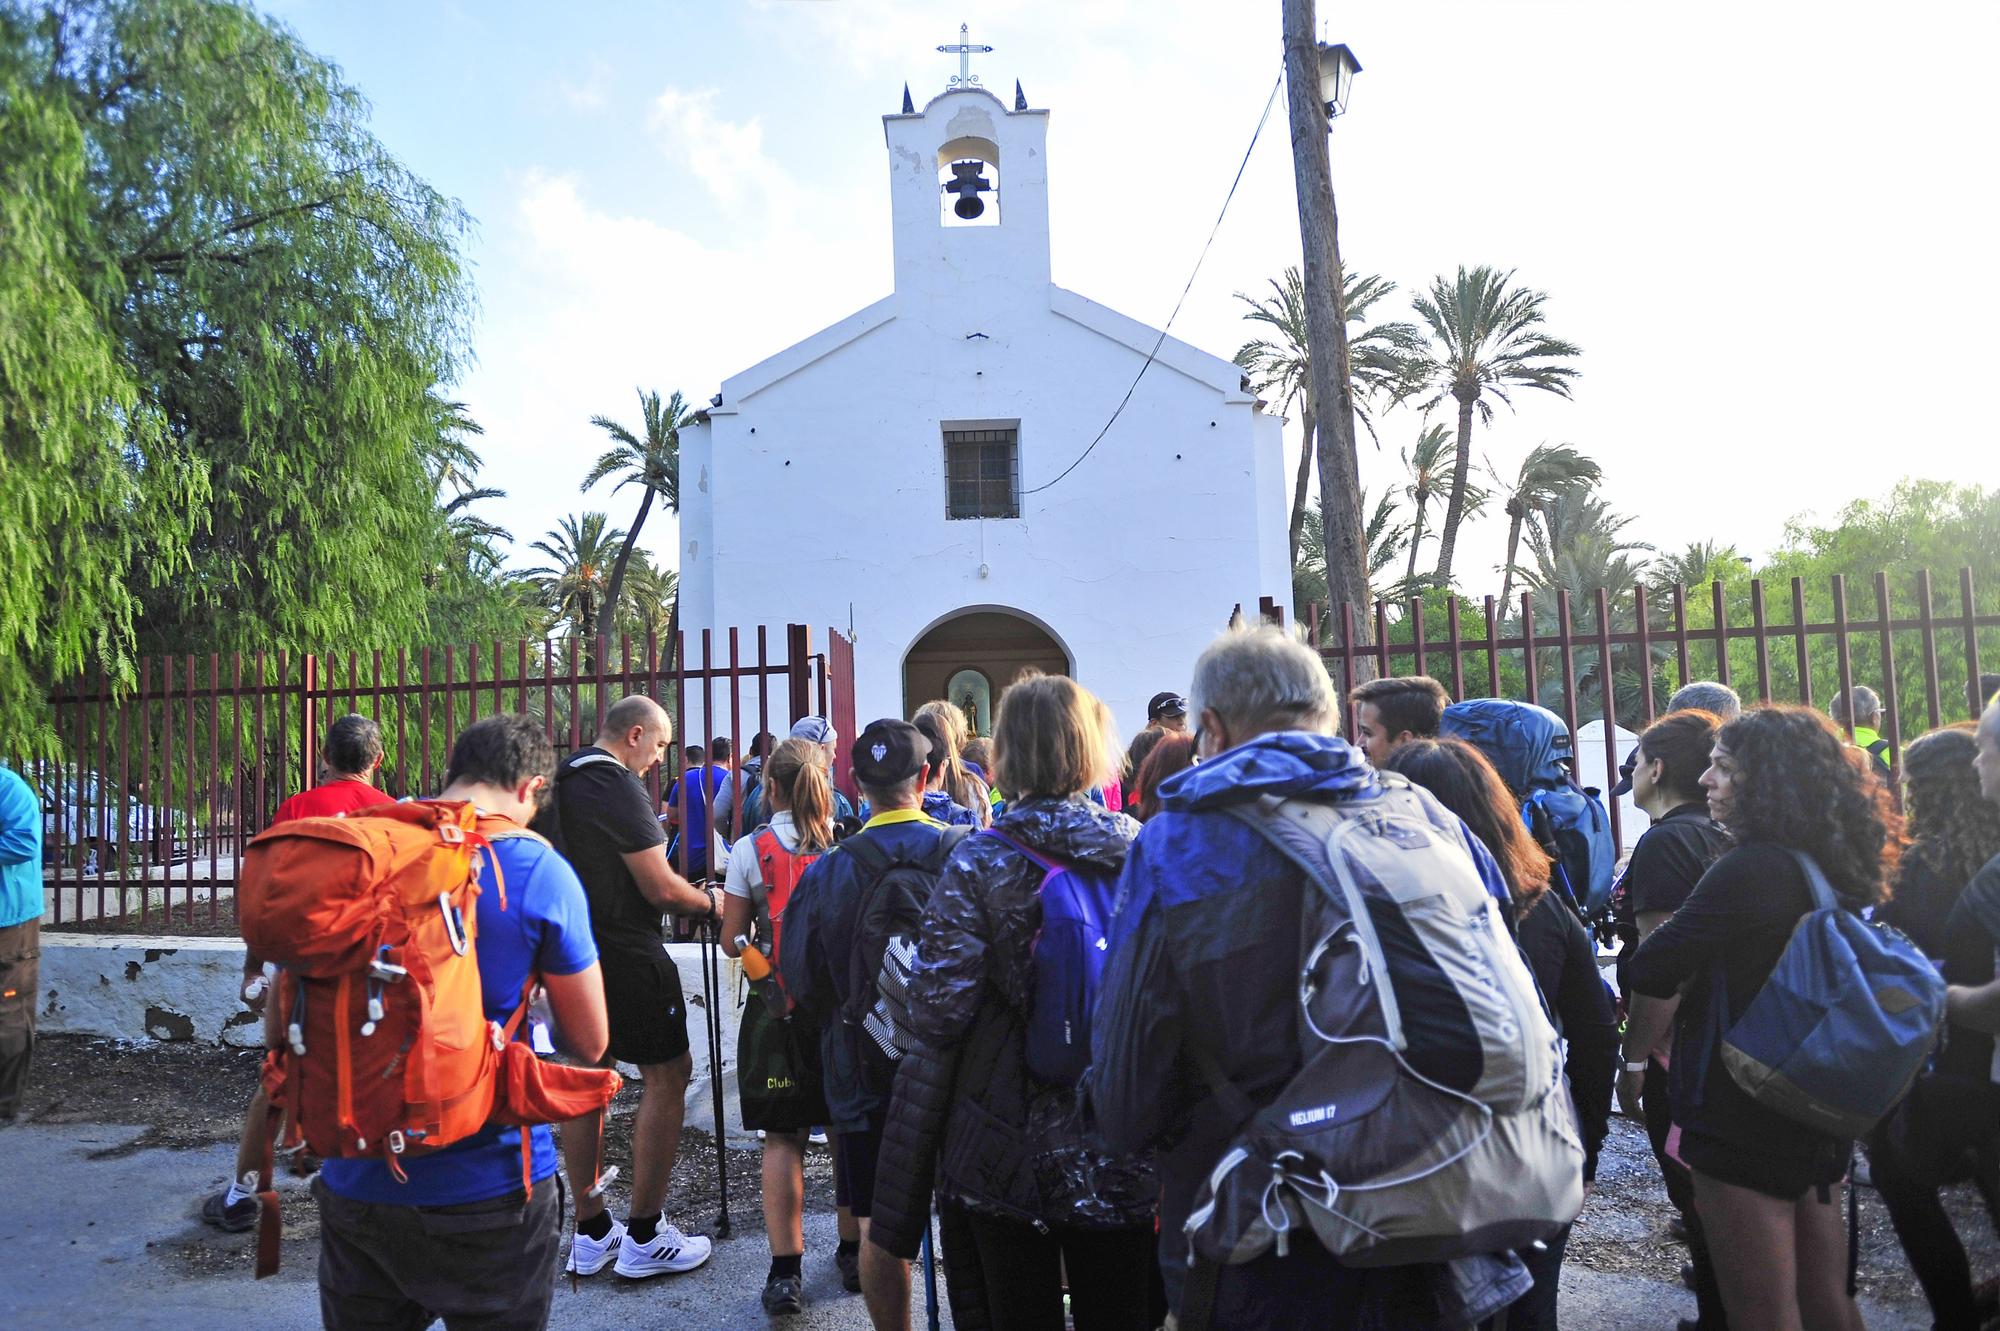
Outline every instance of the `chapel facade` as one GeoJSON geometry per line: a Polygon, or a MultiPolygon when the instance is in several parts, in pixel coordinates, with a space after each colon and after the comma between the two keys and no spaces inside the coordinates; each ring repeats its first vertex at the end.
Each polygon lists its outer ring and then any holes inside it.
{"type": "Polygon", "coordinates": [[[1161,689],[1185,690],[1193,661],[1239,605],[1290,597],[1281,421],[1265,411],[1236,367],[1051,282],[1046,111],[954,79],[954,89],[883,119],[890,171],[894,292],[724,381],[718,400],[681,432],[680,591],[683,629],[771,626],[775,642],[788,622],[852,634],[858,718],[908,714],[929,698],[949,697],[986,733],[1002,690],[1028,668],[1071,675],[1107,701],[1126,734],[1145,724],[1145,700],[1161,689]]]}

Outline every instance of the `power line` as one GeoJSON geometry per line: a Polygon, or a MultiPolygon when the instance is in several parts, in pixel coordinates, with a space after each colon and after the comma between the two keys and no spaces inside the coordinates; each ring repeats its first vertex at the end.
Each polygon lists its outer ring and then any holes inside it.
{"type": "Polygon", "coordinates": [[[1219,213],[1177,302],[1135,377],[1104,426],[1080,455],[1050,481],[1022,492],[1024,496],[1039,493],[1053,487],[1078,467],[1095,449],[1129,403],[1140,382],[1154,361],[1189,294],[1230,206],[1251,156],[1271,113],[1284,78],[1282,69],[1267,100],[1219,213]]]}

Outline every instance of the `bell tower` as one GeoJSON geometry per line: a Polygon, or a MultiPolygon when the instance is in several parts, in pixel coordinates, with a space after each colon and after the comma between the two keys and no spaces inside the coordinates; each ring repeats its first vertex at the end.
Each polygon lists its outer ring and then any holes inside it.
{"type": "Polygon", "coordinates": [[[919,111],[905,89],[903,112],[883,117],[890,160],[895,281],[898,294],[922,297],[971,297],[986,285],[1046,285],[1050,279],[1046,154],[1047,110],[1029,109],[1017,82],[1012,109],[980,83],[970,67],[970,56],[993,48],[970,44],[962,26],[959,43],[938,48],[959,57],[959,73],[919,111]]]}

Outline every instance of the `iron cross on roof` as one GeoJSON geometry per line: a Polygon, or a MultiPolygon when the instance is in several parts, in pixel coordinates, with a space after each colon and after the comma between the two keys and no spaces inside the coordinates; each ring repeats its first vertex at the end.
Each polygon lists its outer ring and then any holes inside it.
{"type": "Polygon", "coordinates": [[[978,85],[978,80],[969,71],[969,55],[975,53],[989,53],[993,51],[992,45],[969,44],[969,25],[961,23],[960,40],[957,44],[940,45],[937,49],[940,53],[957,54],[960,59],[960,73],[950,80],[950,86],[958,90],[965,90],[978,85]]]}

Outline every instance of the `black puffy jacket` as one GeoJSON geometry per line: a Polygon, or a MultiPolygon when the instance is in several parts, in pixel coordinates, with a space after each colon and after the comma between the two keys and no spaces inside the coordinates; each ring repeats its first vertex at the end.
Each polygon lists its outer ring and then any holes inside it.
{"type": "MultiPolygon", "coordinates": [[[[969,836],[949,859],[924,917],[910,999],[916,1045],[900,1064],[884,1133],[870,1239],[902,1258],[916,1255],[934,1190],[971,1210],[1043,1224],[1099,1228],[1150,1225],[1156,1212],[1157,1187],[1150,1159],[1112,1156],[1083,1129],[1075,1091],[1041,1084],[1027,1070],[1022,1044],[1033,979],[1031,948],[1041,923],[1041,868],[995,836],[969,836]]],[[[1039,799],[1010,806],[994,828],[1053,859],[1118,872],[1138,824],[1081,799],[1039,799]]]]}

